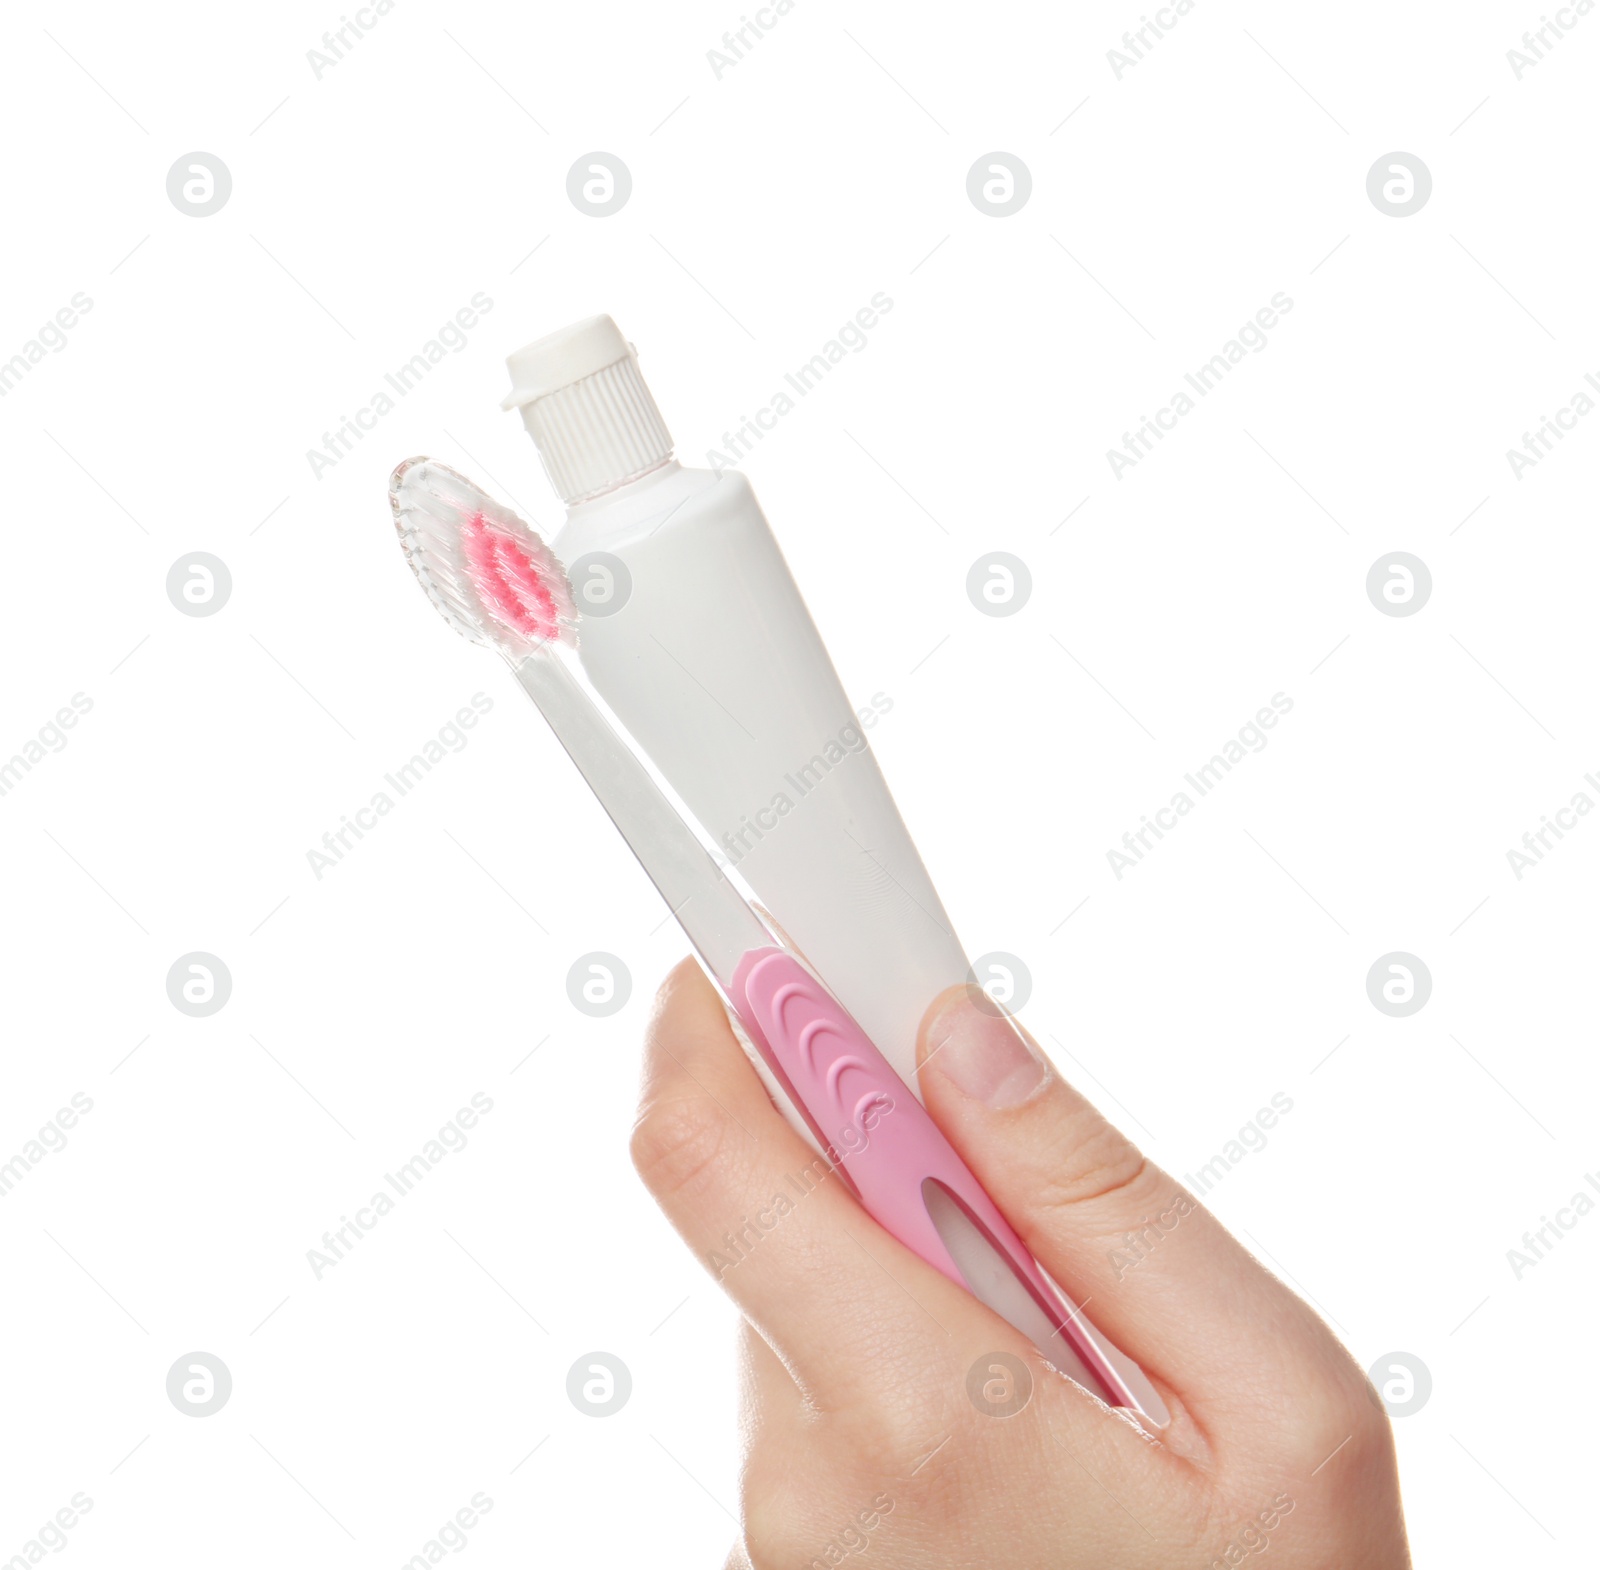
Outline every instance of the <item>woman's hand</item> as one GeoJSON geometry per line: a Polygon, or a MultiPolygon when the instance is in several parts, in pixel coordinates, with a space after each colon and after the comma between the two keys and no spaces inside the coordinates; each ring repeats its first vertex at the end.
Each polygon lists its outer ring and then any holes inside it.
{"type": "Polygon", "coordinates": [[[1322,1322],[1065,1082],[1014,1025],[953,989],[930,1010],[918,1049],[923,1092],[932,1115],[1046,1269],[1072,1289],[1105,1334],[1143,1367],[1172,1409],[1172,1425],[1154,1438],[1059,1373],[1020,1334],[877,1227],[776,1111],[732,1036],[720,998],[691,961],[667,978],[649,1032],[642,1109],[632,1145],[637,1168],[675,1227],[743,1311],[743,1537],[728,1563],[757,1569],[844,1565],[869,1549],[876,1568],[1008,1566],[1008,1570],[1168,1570],[1244,1564],[1270,1548],[1278,1570],[1399,1570],[1409,1564],[1389,1422],[1369,1382],[1322,1322]]]}

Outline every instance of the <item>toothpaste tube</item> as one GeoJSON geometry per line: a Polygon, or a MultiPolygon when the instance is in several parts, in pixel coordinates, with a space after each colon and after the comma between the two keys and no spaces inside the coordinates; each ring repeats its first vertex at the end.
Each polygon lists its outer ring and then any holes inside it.
{"type": "Polygon", "coordinates": [[[916,1087],[915,1042],[919,1021],[937,993],[968,978],[967,960],[872,753],[867,735],[891,704],[881,693],[857,706],[847,696],[748,481],[740,472],[686,469],[673,458],[672,440],[640,372],[634,350],[609,317],[599,315],[539,340],[509,357],[513,389],[503,406],[518,408],[569,516],[552,543],[571,577],[583,625],[579,656],[594,686],[798,951],[821,976],[908,1086],[916,1087]]]}

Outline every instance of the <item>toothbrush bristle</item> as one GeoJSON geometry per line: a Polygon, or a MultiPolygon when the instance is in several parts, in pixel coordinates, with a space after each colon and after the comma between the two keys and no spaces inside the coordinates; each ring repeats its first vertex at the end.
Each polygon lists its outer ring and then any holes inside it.
{"type": "Polygon", "coordinates": [[[574,644],[577,614],[566,574],[559,560],[533,529],[458,473],[430,459],[417,458],[398,465],[390,481],[390,499],[403,550],[425,592],[444,618],[462,635],[516,660],[554,639],[574,644]]]}
{"type": "Polygon", "coordinates": [[[461,536],[466,562],[479,598],[488,613],[521,636],[538,641],[560,636],[559,620],[572,614],[570,599],[563,608],[551,586],[566,590],[565,576],[547,548],[536,536],[520,541],[492,524],[480,511],[474,513],[462,523],[461,536]]]}

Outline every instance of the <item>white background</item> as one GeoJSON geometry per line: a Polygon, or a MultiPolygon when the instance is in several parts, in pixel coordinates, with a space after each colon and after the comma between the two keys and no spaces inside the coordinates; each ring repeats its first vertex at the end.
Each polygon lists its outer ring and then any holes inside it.
{"type": "Polygon", "coordinates": [[[720,80],[707,59],[739,8],[399,4],[319,79],[308,61],[337,6],[12,7],[6,29],[4,358],[82,290],[94,307],[0,403],[9,529],[0,755],[10,756],[80,691],[94,708],[0,803],[5,973],[0,1162],[80,1091],[95,1109],[3,1198],[0,1556],[83,1490],[95,1507],[66,1537],[74,1564],[398,1565],[479,1490],[495,1503],[467,1538],[473,1562],[720,1564],[737,1504],[730,1310],[636,1184],[625,1153],[649,994],[685,945],[503,668],[438,625],[396,551],[383,485],[397,459],[426,451],[476,476],[550,530],[561,516],[517,419],[499,412],[507,351],[580,315],[609,310],[633,340],[685,461],[697,463],[880,290],[893,311],[745,462],[852,694],[894,699],[873,743],[969,949],[1023,956],[1036,983],[1023,1017],[1079,1083],[1177,1173],[1204,1163],[1277,1091],[1295,1108],[1207,1203],[1332,1320],[1362,1366],[1403,1350],[1432,1371],[1431,1400],[1396,1426],[1418,1562],[1459,1566],[1586,1557],[1598,1219],[1588,1217],[1518,1281],[1506,1254],[1595,1171],[1594,886],[1600,823],[1588,817],[1519,882],[1505,854],[1600,769],[1593,701],[1597,417],[1518,480],[1504,454],[1600,371],[1594,284],[1594,14],[1519,81],[1505,56],[1538,9],[1478,4],[1299,8],[1202,0],[1120,81],[1107,60],[1135,6],[852,7],[802,0],[720,80]],[[1105,855],[1277,691],[1295,704],[1270,740],[1120,881],[1105,855]],[[305,1255],[477,1091],[495,1102],[469,1141],[320,1281],[305,1255]],[[1278,291],[1294,300],[1267,343],[1120,481],[1105,454],[1278,291]],[[320,882],[305,854],[478,691],[495,706],[450,758],[320,882]],[[494,302],[466,343],[320,479],[305,455],[480,290],[494,302]],[[592,1021],[567,1002],[566,969],[591,949],[622,956],[635,985],[622,1013],[592,1021]],[[1022,557],[1035,587],[1021,614],[981,617],[964,596],[967,568],[992,549],[1022,557]],[[1367,969],[1393,949],[1422,957],[1434,986],[1421,1013],[1390,1019],[1367,1001],[1367,969]],[[1429,564],[1433,597],[1410,618],[1380,615],[1363,588],[1371,564],[1400,549],[1429,564]],[[628,164],[634,194],[615,217],[585,216],[566,197],[567,169],[596,148],[628,164]],[[568,1402],[566,1370],[594,1349],[628,1363],[633,1398],[603,1421],[568,1402]],[[195,1420],[167,1400],[167,1368],[198,1348],[232,1370],[228,1406],[195,1420]],[[196,549],[227,562],[232,598],[209,619],[177,614],[165,575],[196,549]],[[168,967],[198,949],[230,967],[229,1004],[197,1020],[168,1003],[168,967]],[[993,149],[1027,163],[1032,199],[1003,220],[974,209],[966,172],[993,149]],[[1368,200],[1368,168],[1398,149],[1432,170],[1432,200],[1402,220],[1368,200]],[[166,172],[193,149],[224,160],[233,195],[206,219],[173,207],[166,172]]]}

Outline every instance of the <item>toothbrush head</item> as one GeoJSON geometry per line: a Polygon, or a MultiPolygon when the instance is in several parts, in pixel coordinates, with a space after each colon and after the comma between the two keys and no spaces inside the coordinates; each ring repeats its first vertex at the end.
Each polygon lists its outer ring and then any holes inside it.
{"type": "Polygon", "coordinates": [[[469,641],[494,648],[514,663],[555,639],[576,645],[577,614],[564,568],[551,550],[529,526],[457,472],[434,460],[418,457],[401,462],[390,477],[389,498],[402,549],[430,601],[451,626],[469,641]]]}

